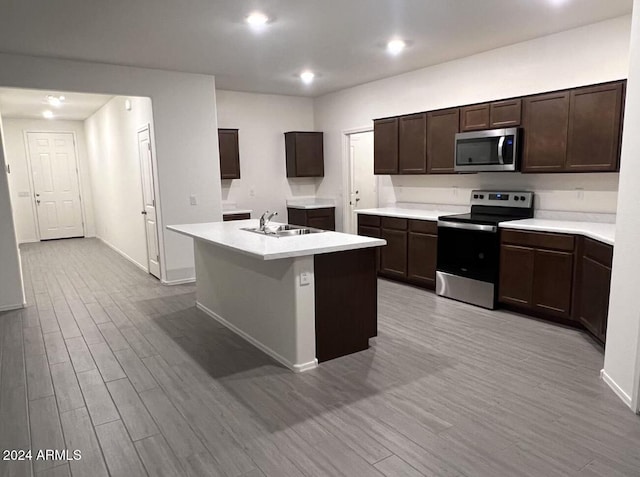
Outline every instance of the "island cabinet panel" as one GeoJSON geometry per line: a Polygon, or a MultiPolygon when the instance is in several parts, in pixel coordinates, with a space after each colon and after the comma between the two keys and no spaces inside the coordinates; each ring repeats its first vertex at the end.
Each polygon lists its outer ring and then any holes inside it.
{"type": "Polygon", "coordinates": [[[335,207],[326,207],[314,209],[301,209],[289,207],[287,208],[288,216],[288,223],[294,225],[298,225],[326,230],[335,231],[335,207]]]}
{"type": "Polygon", "coordinates": [[[608,171],[616,171],[618,167],[618,161],[620,153],[624,83],[619,82],[610,84],[575,89],[571,91],[568,142],[568,151],[566,165],[567,170],[575,172],[608,171]]]}
{"type": "Polygon", "coordinates": [[[521,126],[521,119],[522,99],[518,98],[514,99],[494,102],[490,104],[490,128],[504,128],[521,126]]]}
{"type": "Polygon", "coordinates": [[[238,129],[218,129],[219,154],[220,164],[220,171],[221,179],[240,179],[239,147],[238,136],[238,129]]]}
{"type": "Polygon", "coordinates": [[[427,117],[426,113],[422,113],[401,117],[399,118],[398,161],[398,172],[401,174],[423,174],[427,172],[427,117]]]}
{"type": "Polygon", "coordinates": [[[455,135],[459,132],[460,120],[460,108],[451,109],[429,112],[427,116],[427,169],[429,174],[435,174],[454,173],[455,151],[455,135]]]}
{"type": "Polygon", "coordinates": [[[524,146],[522,168],[522,172],[564,172],[567,152],[567,140],[569,117],[570,91],[562,91],[557,93],[545,94],[525,98],[524,103],[523,125],[524,131],[524,146]]]}
{"type": "Polygon", "coordinates": [[[480,104],[478,105],[468,106],[460,108],[460,131],[465,132],[470,131],[481,130],[490,128],[490,104],[480,104]]]}
{"type": "Polygon", "coordinates": [[[574,279],[575,238],[570,235],[549,233],[503,230],[501,234],[501,251],[498,301],[506,305],[511,305],[531,315],[568,321],[572,319],[572,302],[574,279]]]}
{"type": "Polygon", "coordinates": [[[431,289],[435,289],[435,280],[437,256],[437,223],[432,221],[409,220],[408,244],[407,279],[412,283],[431,289]]]}
{"type": "Polygon", "coordinates": [[[374,120],[374,174],[398,174],[399,170],[399,151],[398,147],[399,141],[399,118],[389,118],[387,119],[374,120]]]}
{"type": "Polygon", "coordinates": [[[295,131],[285,133],[286,171],[288,177],[320,177],[324,176],[323,132],[308,132],[295,131]]]}
{"type": "Polygon", "coordinates": [[[599,340],[604,343],[606,339],[607,322],[610,291],[613,247],[584,237],[578,265],[578,289],[575,295],[578,301],[577,310],[577,319],[583,326],[599,340]]]}
{"type": "Polygon", "coordinates": [[[377,284],[375,262],[375,249],[368,248],[343,252],[315,255],[314,260],[315,310],[316,345],[316,358],[321,362],[367,349],[370,338],[377,335],[377,284]]]}

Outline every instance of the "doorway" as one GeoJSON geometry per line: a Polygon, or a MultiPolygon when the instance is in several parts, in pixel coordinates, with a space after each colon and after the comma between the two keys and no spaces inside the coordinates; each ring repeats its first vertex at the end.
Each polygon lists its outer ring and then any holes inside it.
{"type": "Polygon", "coordinates": [[[346,134],[347,146],[348,170],[348,189],[346,199],[344,219],[344,230],[348,233],[357,234],[357,210],[361,209],[378,208],[378,177],[373,174],[373,130],[366,130],[352,133],[346,134]]]}
{"type": "Polygon", "coordinates": [[[28,155],[34,194],[36,220],[40,240],[58,239],[84,236],[84,229],[78,172],[77,157],[73,133],[49,132],[26,132],[28,155]]]}
{"type": "Polygon", "coordinates": [[[143,207],[142,214],[144,218],[147,248],[148,268],[149,273],[160,279],[160,257],[158,244],[157,225],[157,216],[153,170],[153,156],[150,133],[150,127],[147,125],[138,131],[138,148],[140,161],[143,198],[143,207]]]}

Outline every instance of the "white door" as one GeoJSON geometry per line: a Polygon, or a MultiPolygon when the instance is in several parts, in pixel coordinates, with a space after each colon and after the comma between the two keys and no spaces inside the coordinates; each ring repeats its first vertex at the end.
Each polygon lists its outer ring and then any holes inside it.
{"type": "Polygon", "coordinates": [[[374,168],[373,159],[373,131],[353,134],[349,135],[350,175],[349,205],[350,211],[349,215],[350,219],[347,229],[350,233],[357,233],[357,217],[356,210],[361,209],[378,208],[378,202],[377,179],[373,172],[374,168]]]}
{"type": "Polygon", "coordinates": [[[149,273],[160,279],[159,252],[157,230],[157,221],[155,193],[153,177],[152,150],[150,138],[150,131],[148,127],[138,132],[138,144],[141,169],[141,173],[143,196],[143,206],[142,215],[145,221],[145,226],[148,255],[148,267],[149,273]]]}
{"type": "Polygon", "coordinates": [[[29,155],[32,173],[38,225],[41,240],[55,239],[84,236],[84,232],[75,148],[73,134],[69,133],[30,133],[27,136],[29,155]]]}

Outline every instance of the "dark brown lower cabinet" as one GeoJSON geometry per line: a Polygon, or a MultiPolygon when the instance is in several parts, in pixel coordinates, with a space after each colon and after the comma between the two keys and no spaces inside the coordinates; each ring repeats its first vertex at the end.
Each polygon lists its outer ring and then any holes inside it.
{"type": "Polygon", "coordinates": [[[573,286],[575,243],[573,235],[505,230],[501,232],[501,254],[498,302],[514,306],[520,310],[544,317],[560,319],[564,321],[571,319],[573,286]]]}
{"type": "Polygon", "coordinates": [[[335,231],[335,207],[326,207],[314,209],[301,209],[289,207],[287,210],[288,214],[288,224],[297,225],[321,229],[324,230],[335,231]]]}
{"type": "Polygon", "coordinates": [[[437,255],[437,226],[435,221],[401,219],[360,214],[358,218],[358,235],[387,239],[387,245],[378,249],[378,272],[380,276],[416,285],[425,288],[434,289],[437,255]]]}
{"type": "Polygon", "coordinates": [[[322,362],[369,348],[369,338],[377,336],[377,284],[375,258],[377,249],[368,248],[358,250],[314,255],[316,352],[317,360],[322,362]]]}
{"type": "Polygon", "coordinates": [[[413,220],[409,220],[409,226],[408,241],[407,280],[415,284],[431,289],[435,289],[435,279],[437,260],[437,227],[436,222],[413,220]]]}
{"type": "Polygon", "coordinates": [[[535,252],[534,248],[506,244],[502,244],[500,254],[499,302],[521,306],[530,306],[532,302],[533,290],[533,277],[535,252]]]}
{"type": "Polygon", "coordinates": [[[577,273],[579,288],[576,295],[578,300],[577,313],[577,318],[580,323],[599,340],[604,343],[606,339],[607,319],[609,303],[613,247],[584,237],[582,244],[577,273]]]}
{"type": "Polygon", "coordinates": [[[534,259],[533,294],[532,292],[533,301],[532,305],[543,313],[567,319],[571,317],[571,302],[573,282],[574,252],[536,249],[534,259]]]}

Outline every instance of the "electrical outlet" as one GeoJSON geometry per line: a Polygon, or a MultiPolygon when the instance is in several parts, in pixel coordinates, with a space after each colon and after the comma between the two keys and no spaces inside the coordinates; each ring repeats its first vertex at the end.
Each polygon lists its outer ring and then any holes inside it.
{"type": "Polygon", "coordinates": [[[249,190],[249,197],[251,198],[255,198],[256,194],[255,193],[255,189],[252,185],[249,190]]]}
{"type": "Polygon", "coordinates": [[[305,286],[310,284],[311,282],[311,276],[309,272],[302,272],[300,275],[300,286],[305,286]]]}
{"type": "Polygon", "coordinates": [[[194,206],[198,203],[196,195],[192,194],[191,196],[190,194],[190,205],[194,206]]]}

